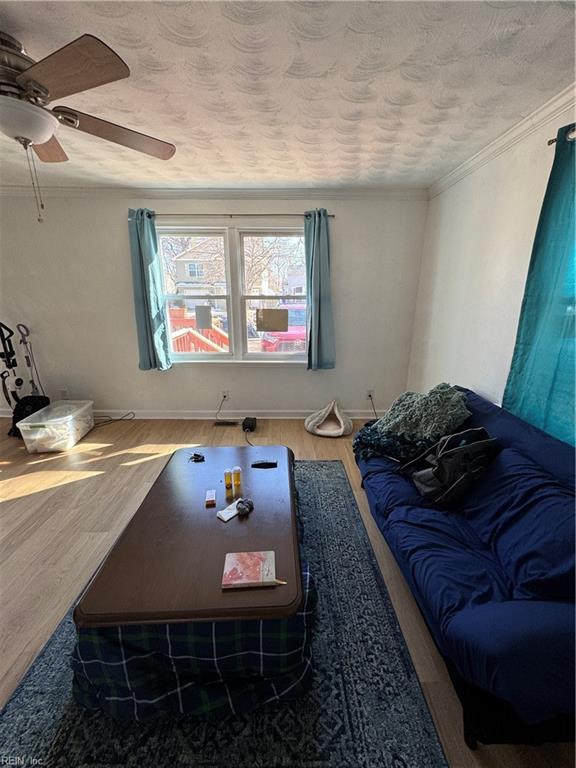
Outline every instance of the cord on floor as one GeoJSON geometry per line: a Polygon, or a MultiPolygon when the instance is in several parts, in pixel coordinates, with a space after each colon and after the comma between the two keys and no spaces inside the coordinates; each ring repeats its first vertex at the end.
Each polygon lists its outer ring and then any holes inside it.
{"type": "Polygon", "coordinates": [[[129,411],[121,416],[116,418],[108,416],[100,418],[95,421],[94,428],[99,427],[115,422],[132,420],[135,419],[135,412],[129,411]]]}
{"type": "Polygon", "coordinates": [[[371,394],[370,393],[369,398],[374,414],[375,418],[378,419],[379,417],[376,410],[374,403],[373,395],[371,394]]]}
{"type": "Polygon", "coordinates": [[[215,415],[214,422],[215,425],[227,426],[228,425],[235,425],[239,423],[239,420],[224,419],[220,419],[219,417],[224,403],[227,398],[225,395],[223,395],[215,415]]]}

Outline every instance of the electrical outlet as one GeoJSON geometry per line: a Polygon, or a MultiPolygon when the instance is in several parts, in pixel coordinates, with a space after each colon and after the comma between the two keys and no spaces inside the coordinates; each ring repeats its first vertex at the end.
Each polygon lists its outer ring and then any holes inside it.
{"type": "Polygon", "coordinates": [[[366,399],[369,400],[373,399],[374,397],[374,389],[368,389],[366,395],[366,399]]]}
{"type": "Polygon", "coordinates": [[[69,392],[67,388],[62,386],[59,390],[59,399],[62,400],[69,400],[70,398],[69,392]]]}
{"type": "Polygon", "coordinates": [[[221,392],[221,396],[223,400],[229,400],[230,398],[230,391],[228,390],[222,390],[221,392]]]}

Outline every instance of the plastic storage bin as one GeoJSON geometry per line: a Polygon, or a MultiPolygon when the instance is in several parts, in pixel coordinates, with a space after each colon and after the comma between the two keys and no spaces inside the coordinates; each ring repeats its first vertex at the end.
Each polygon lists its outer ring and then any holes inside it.
{"type": "Polygon", "coordinates": [[[65,451],[71,448],[86,434],[94,427],[93,408],[93,401],[83,401],[62,400],[56,401],[18,422],[17,426],[20,430],[28,452],[32,453],[65,451]]]}

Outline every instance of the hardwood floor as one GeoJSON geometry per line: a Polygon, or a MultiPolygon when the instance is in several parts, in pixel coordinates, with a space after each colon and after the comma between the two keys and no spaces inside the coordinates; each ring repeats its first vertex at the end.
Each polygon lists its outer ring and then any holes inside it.
{"type": "MultiPolygon", "coordinates": [[[[9,421],[0,419],[0,569],[0,704],[4,703],[141,502],[172,451],[180,447],[207,444],[218,445],[244,443],[239,427],[213,427],[212,422],[153,420],[112,423],[94,430],[67,454],[28,455],[21,441],[5,437],[9,421]]],[[[252,441],[259,444],[285,444],[292,448],[297,458],[343,460],[352,486],[445,751],[451,768],[566,768],[573,765],[571,745],[546,745],[538,748],[519,746],[481,746],[475,753],[467,749],[461,737],[461,709],[443,665],[413,599],[385,543],[371,518],[352,454],[350,438],[334,440],[313,437],[304,431],[302,421],[260,420],[252,441]]]]}

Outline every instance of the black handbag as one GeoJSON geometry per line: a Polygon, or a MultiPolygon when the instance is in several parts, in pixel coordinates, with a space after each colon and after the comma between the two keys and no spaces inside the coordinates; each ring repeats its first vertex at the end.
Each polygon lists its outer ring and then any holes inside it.
{"type": "Polygon", "coordinates": [[[485,428],[474,428],[443,437],[433,446],[415,458],[399,467],[398,471],[411,477],[414,484],[421,495],[435,504],[448,507],[461,500],[465,494],[486,468],[501,449],[497,439],[491,438],[485,428]]]}

